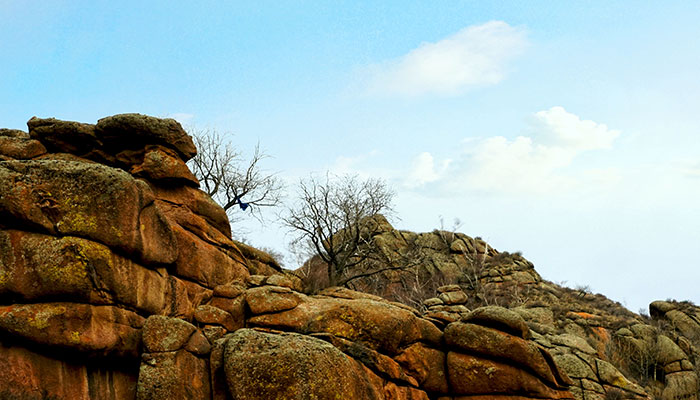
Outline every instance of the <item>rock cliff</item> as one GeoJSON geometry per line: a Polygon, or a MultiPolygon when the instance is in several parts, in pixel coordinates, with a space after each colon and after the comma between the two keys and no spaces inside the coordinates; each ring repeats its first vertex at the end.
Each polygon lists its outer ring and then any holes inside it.
{"type": "MultiPolygon", "coordinates": [[[[106,117],[93,124],[33,118],[28,123],[29,131],[0,130],[0,399],[430,399],[574,399],[569,385],[583,383],[584,373],[577,375],[566,357],[599,360],[582,342],[582,350],[535,328],[532,307],[519,310],[495,306],[469,309],[460,304],[467,296],[460,287],[445,287],[426,316],[409,306],[366,293],[331,287],[311,295],[303,294],[300,279],[284,271],[267,254],[232,240],[225,212],[198,188],[198,182],[184,163],[197,153],[192,141],[176,121],[133,114],[106,117]],[[564,369],[577,379],[573,383],[564,369]]],[[[521,272],[511,274],[535,283],[541,280],[526,262],[521,272]]],[[[687,356],[668,363],[686,372],[687,356]]],[[[539,325],[554,324],[545,314],[539,325]]],[[[613,384],[624,378],[611,372],[613,384]]],[[[595,376],[607,373],[600,363],[595,376]]],[[[671,314],[673,305],[657,308],[671,314]]],[[[670,347],[678,337],[661,343],[670,347]]],[[[635,386],[626,392],[643,393],[635,386]]]]}
{"type": "MultiPolygon", "coordinates": [[[[698,399],[700,365],[700,308],[687,302],[657,301],[650,304],[650,316],[633,313],[602,295],[592,293],[585,287],[573,289],[544,280],[535,270],[532,264],[520,255],[497,251],[482,240],[459,233],[439,230],[419,234],[395,229],[381,216],[375,216],[370,226],[374,228],[369,236],[377,254],[372,258],[383,260],[378,267],[376,261],[362,263],[346,272],[347,277],[358,276],[350,282],[353,288],[411,305],[422,311],[423,317],[449,332],[457,323],[488,306],[501,306],[524,320],[532,335],[532,341],[548,351],[556,363],[573,381],[570,389],[576,399],[698,399]]],[[[311,291],[323,286],[324,266],[316,259],[311,259],[298,273],[311,291]]],[[[477,344],[484,335],[475,335],[470,341],[477,344]]]]}

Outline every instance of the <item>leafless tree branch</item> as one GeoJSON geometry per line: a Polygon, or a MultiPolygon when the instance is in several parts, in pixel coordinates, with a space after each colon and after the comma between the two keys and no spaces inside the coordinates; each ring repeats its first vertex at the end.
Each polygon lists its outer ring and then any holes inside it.
{"type": "Polygon", "coordinates": [[[188,162],[193,173],[200,181],[201,189],[211,196],[214,200],[224,208],[231,222],[240,221],[243,208],[238,206],[242,203],[249,206],[246,211],[259,221],[263,222],[261,207],[274,207],[280,205],[283,188],[282,181],[273,173],[268,173],[261,169],[260,165],[261,161],[268,157],[257,144],[251,158],[247,161],[231,145],[224,137],[215,131],[190,129],[190,133],[198,149],[198,154],[188,162]]]}
{"type": "Polygon", "coordinates": [[[300,182],[296,205],[288,208],[279,218],[296,236],[292,243],[293,246],[307,246],[327,264],[327,273],[330,285],[346,284],[349,279],[341,279],[341,275],[349,268],[368,259],[376,249],[371,240],[371,234],[376,230],[378,222],[373,217],[381,213],[388,214],[392,212],[391,202],[395,193],[381,179],[369,179],[361,181],[355,176],[346,176],[338,177],[327,174],[324,179],[313,176],[300,182]]]}

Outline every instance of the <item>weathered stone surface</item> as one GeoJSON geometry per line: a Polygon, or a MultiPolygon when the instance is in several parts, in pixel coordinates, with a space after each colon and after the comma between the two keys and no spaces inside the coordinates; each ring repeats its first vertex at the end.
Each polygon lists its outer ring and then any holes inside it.
{"type": "Polygon", "coordinates": [[[191,336],[196,330],[195,326],[187,322],[177,318],[155,315],[157,316],[150,316],[145,322],[143,328],[143,343],[146,351],[151,353],[162,352],[169,352],[179,350],[187,343],[191,336]]]}
{"type": "Polygon", "coordinates": [[[0,136],[7,137],[25,138],[26,139],[30,138],[29,134],[27,132],[20,130],[14,129],[0,128],[0,136]]]}
{"type": "Polygon", "coordinates": [[[551,342],[551,343],[559,345],[568,347],[587,354],[595,354],[596,350],[591,347],[590,345],[583,337],[567,333],[552,336],[548,338],[551,342]]]}
{"type": "Polygon", "coordinates": [[[448,374],[450,386],[455,394],[478,394],[505,393],[520,394],[537,398],[560,399],[574,398],[566,391],[557,391],[545,385],[537,378],[522,370],[507,364],[450,351],[447,355],[448,374]]]}
{"type": "Polygon", "coordinates": [[[445,367],[446,354],[440,350],[428,347],[421,343],[415,343],[401,352],[395,359],[406,371],[410,375],[414,377],[423,389],[430,392],[443,393],[449,393],[447,378],[445,367]]]}
{"type": "Polygon", "coordinates": [[[419,387],[417,380],[404,372],[400,365],[393,359],[358,343],[339,338],[329,334],[312,334],[311,336],[321,339],[330,343],[338,349],[355,360],[361,362],[366,367],[379,377],[413,387],[419,387]]]}
{"type": "Polygon", "coordinates": [[[658,355],[657,360],[659,364],[664,365],[670,364],[674,362],[689,359],[685,352],[669,338],[665,335],[659,335],[657,339],[657,349],[658,355]]]}
{"type": "Polygon", "coordinates": [[[248,276],[248,271],[244,265],[224,252],[219,248],[201,239],[178,225],[172,227],[177,239],[177,247],[179,251],[175,261],[174,274],[197,282],[209,288],[213,288],[230,282],[248,276]]]}
{"type": "MultiPolygon", "coordinates": [[[[282,269],[276,260],[272,256],[265,252],[257,249],[244,243],[234,240],[234,243],[243,258],[247,260],[247,266],[251,274],[270,276],[280,273],[282,269]]],[[[300,289],[301,285],[300,280],[297,285],[300,285],[294,289],[300,289]]]]}
{"type": "Polygon", "coordinates": [[[379,296],[363,292],[351,290],[345,288],[339,287],[331,287],[323,290],[318,293],[318,296],[329,297],[338,299],[342,299],[355,300],[362,299],[373,300],[381,302],[386,302],[386,299],[379,296]]]}
{"type": "Polygon", "coordinates": [[[132,167],[129,172],[135,176],[141,176],[153,181],[165,181],[166,183],[177,180],[176,184],[180,183],[197,187],[200,183],[187,166],[184,161],[180,159],[174,151],[160,146],[149,146],[145,151],[142,162],[132,167]]]}
{"type": "Polygon", "coordinates": [[[674,328],[686,337],[695,340],[700,340],[700,323],[698,323],[697,318],[694,318],[687,314],[679,310],[674,309],[667,312],[664,316],[665,319],[669,320],[674,328]]]}
{"type": "Polygon", "coordinates": [[[52,358],[21,347],[0,343],[0,399],[43,400],[49,399],[62,400],[85,400],[96,399],[113,400],[134,399],[136,392],[136,378],[138,370],[138,362],[121,363],[93,363],[83,364],[67,358],[52,358]]]}
{"type": "Polygon", "coordinates": [[[572,378],[586,379],[593,380],[597,379],[595,372],[590,365],[574,354],[562,354],[560,355],[555,355],[554,358],[557,364],[572,378]]]}
{"type": "Polygon", "coordinates": [[[141,148],[148,144],[160,144],[175,149],[184,162],[196,155],[197,150],[190,136],[184,131],[179,123],[173,119],[162,119],[139,114],[121,114],[101,119],[96,124],[96,136],[113,151],[121,149],[141,148]]]}
{"type": "Polygon", "coordinates": [[[52,118],[42,119],[34,117],[27,122],[29,129],[29,136],[40,141],[52,152],[63,152],[78,155],[82,155],[100,147],[100,144],[95,135],[95,126],[91,124],[82,123],[70,121],[63,121],[52,118]]]}
{"type": "Polygon", "coordinates": [[[488,306],[481,307],[472,311],[462,319],[462,321],[496,328],[528,340],[531,336],[530,330],[522,317],[516,313],[500,306],[488,306]]]}
{"type": "Polygon", "coordinates": [[[0,306],[0,331],[43,346],[53,346],[59,349],[70,350],[94,357],[116,356],[134,358],[138,357],[141,337],[140,332],[144,319],[133,312],[110,306],[96,306],[74,303],[40,303],[36,304],[17,304],[6,306],[0,306]]]}
{"type": "Polygon", "coordinates": [[[43,299],[60,299],[65,301],[82,302],[94,304],[119,304],[152,314],[158,314],[166,309],[170,300],[168,279],[157,272],[143,267],[128,259],[111,252],[105,245],[92,241],[70,236],[58,237],[13,230],[0,230],[0,298],[9,297],[26,302],[33,302],[43,299]]]}
{"type": "Polygon", "coordinates": [[[572,382],[567,377],[555,376],[549,364],[542,354],[543,350],[531,342],[504,332],[498,331],[494,329],[472,324],[456,322],[445,327],[445,342],[451,348],[461,352],[484,355],[492,359],[506,359],[531,371],[546,382],[556,387],[564,387],[572,382]]]}
{"type": "Polygon", "coordinates": [[[460,290],[461,291],[452,291],[444,292],[439,295],[439,299],[443,301],[444,304],[452,305],[453,304],[463,304],[467,302],[467,297],[464,292],[460,290]]]}
{"type": "Polygon", "coordinates": [[[209,302],[212,297],[212,290],[208,289],[200,284],[172,276],[170,276],[169,281],[171,286],[172,298],[172,303],[168,315],[186,320],[192,320],[196,308],[200,305],[209,302]]]}
{"type": "Polygon", "coordinates": [[[231,299],[235,299],[246,291],[246,287],[241,281],[235,281],[230,283],[223,285],[216,286],[213,290],[213,295],[219,297],[231,299]]]}
{"type": "Polygon", "coordinates": [[[266,326],[286,329],[301,333],[328,333],[345,339],[359,342],[386,355],[395,355],[402,348],[419,341],[427,343],[439,344],[443,334],[432,323],[417,317],[412,313],[389,303],[361,298],[352,300],[320,297],[312,297],[313,301],[302,302],[294,309],[273,314],[257,315],[248,320],[254,326],[266,326]]]}
{"type": "Polygon", "coordinates": [[[333,346],[321,340],[293,333],[277,334],[263,333],[248,329],[242,329],[227,337],[224,358],[224,367],[231,397],[239,400],[276,399],[382,399],[382,389],[372,385],[361,364],[344,354],[333,346]]]}
{"type": "Polygon", "coordinates": [[[184,348],[186,350],[190,352],[199,356],[206,356],[210,353],[211,349],[211,343],[202,331],[196,330],[190,337],[184,348]]]}
{"type": "Polygon", "coordinates": [[[444,303],[441,299],[437,298],[431,298],[424,300],[423,303],[426,307],[430,307],[439,305],[443,305],[444,303]]]}
{"type": "Polygon", "coordinates": [[[437,288],[437,292],[440,293],[457,292],[462,291],[461,287],[459,285],[455,284],[452,284],[448,285],[444,285],[437,288]]]}
{"type": "Polygon", "coordinates": [[[266,280],[266,285],[287,287],[296,291],[301,291],[301,283],[298,277],[289,275],[285,275],[279,273],[269,276],[266,280]]]}
{"type": "Polygon", "coordinates": [[[219,231],[226,239],[230,239],[231,233],[229,221],[225,211],[206,194],[202,191],[189,186],[164,186],[161,185],[152,187],[156,198],[171,205],[176,208],[185,207],[187,212],[171,213],[166,209],[163,210],[177,223],[195,232],[204,233],[204,236],[200,235],[203,238],[214,238],[218,241],[221,237],[211,233],[210,229],[213,228],[219,231]],[[204,220],[204,222],[200,221],[192,216],[191,214],[204,220]]]}
{"type": "Polygon", "coordinates": [[[17,137],[5,136],[0,136],[0,155],[8,157],[11,159],[17,159],[24,160],[33,158],[45,154],[47,151],[45,147],[39,141],[17,137]]]}
{"type": "Polygon", "coordinates": [[[246,305],[245,296],[238,296],[237,298],[231,299],[223,297],[215,297],[211,300],[210,305],[225,311],[230,315],[232,326],[228,329],[232,331],[241,328],[245,325],[246,311],[245,312],[246,305]]]}
{"type": "Polygon", "coordinates": [[[688,399],[697,399],[699,387],[698,382],[698,378],[695,373],[687,371],[675,373],[666,376],[666,385],[663,391],[661,398],[663,400],[688,399]]]}
{"type": "Polygon", "coordinates": [[[148,353],[143,355],[138,378],[138,383],[136,399],[139,400],[201,399],[211,399],[210,375],[206,360],[197,357],[185,350],[175,351],[158,353],[148,353]]]}
{"type": "Polygon", "coordinates": [[[606,384],[639,394],[644,395],[644,391],[639,387],[635,385],[631,382],[618,370],[614,366],[608,362],[603,360],[595,360],[595,366],[597,370],[597,375],[601,383],[606,384]]]}
{"type": "Polygon", "coordinates": [[[195,309],[194,317],[199,323],[206,324],[216,324],[224,327],[230,331],[234,330],[238,327],[231,314],[217,307],[210,305],[201,305],[195,309]]]}
{"type": "Polygon", "coordinates": [[[263,287],[252,288],[246,292],[246,299],[248,307],[254,315],[273,313],[295,308],[297,306],[304,301],[305,296],[299,294],[286,287],[274,286],[261,286],[263,287]]]}
{"type": "Polygon", "coordinates": [[[69,235],[88,238],[120,250],[139,259],[147,264],[163,264],[172,263],[177,255],[175,236],[160,211],[153,203],[153,194],[144,182],[136,180],[128,174],[120,170],[96,164],[65,161],[42,160],[38,161],[10,161],[0,164],[0,215],[5,226],[19,226],[26,225],[50,234],[69,235]]]}
{"type": "Polygon", "coordinates": [[[663,316],[667,312],[673,310],[678,307],[671,302],[665,301],[653,301],[649,306],[650,314],[654,316],[663,316]]]}

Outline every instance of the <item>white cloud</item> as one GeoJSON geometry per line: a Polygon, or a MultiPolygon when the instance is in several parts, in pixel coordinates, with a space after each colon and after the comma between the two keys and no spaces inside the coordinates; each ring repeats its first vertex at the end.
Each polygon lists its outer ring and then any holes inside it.
{"type": "Polygon", "coordinates": [[[543,128],[541,132],[546,137],[552,140],[556,144],[569,149],[579,151],[602,149],[610,149],[613,142],[620,132],[616,130],[610,130],[605,124],[601,124],[588,120],[582,120],[574,114],[567,112],[563,107],[555,106],[548,110],[537,112],[535,117],[539,125],[543,128]]]}
{"type": "Polygon", "coordinates": [[[427,94],[453,95],[462,93],[470,88],[477,86],[496,84],[504,78],[508,61],[522,52],[527,45],[526,34],[523,29],[513,27],[502,21],[491,21],[484,24],[466,27],[453,35],[434,43],[425,43],[401,57],[369,68],[369,92],[376,94],[388,94],[413,96],[427,94]]]}
{"type": "Polygon", "coordinates": [[[424,184],[436,181],[444,174],[451,161],[448,159],[443,161],[438,169],[435,168],[435,162],[433,156],[428,152],[423,152],[414,158],[411,168],[404,182],[404,185],[409,188],[413,188],[418,187],[424,184]]]}
{"type": "Polygon", "coordinates": [[[580,175],[576,175],[567,170],[581,153],[595,150],[610,149],[619,131],[610,129],[605,125],[588,120],[584,120],[560,107],[554,107],[534,114],[533,137],[519,136],[512,140],[499,136],[468,142],[469,150],[461,154],[459,162],[453,163],[446,171],[436,172],[433,166],[433,159],[431,153],[423,153],[415,160],[411,175],[417,187],[424,183],[439,181],[449,191],[458,193],[470,190],[506,193],[529,193],[544,194],[564,192],[581,185],[609,185],[619,181],[620,171],[582,166],[583,171],[580,175]]]}
{"type": "Polygon", "coordinates": [[[613,141],[621,132],[609,129],[606,125],[587,120],[582,120],[576,115],[568,112],[562,107],[556,107],[535,113],[534,126],[534,138],[520,136],[511,141],[503,137],[495,137],[484,140],[476,148],[468,161],[468,168],[463,175],[469,187],[480,190],[543,193],[568,190],[579,182],[574,177],[563,172],[564,168],[572,165],[576,157],[584,152],[611,148],[613,141]]]}

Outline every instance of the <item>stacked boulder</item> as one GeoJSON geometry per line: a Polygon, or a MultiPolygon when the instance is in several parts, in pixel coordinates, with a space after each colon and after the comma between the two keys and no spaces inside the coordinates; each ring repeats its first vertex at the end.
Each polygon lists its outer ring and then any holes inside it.
{"type": "MultiPolygon", "coordinates": [[[[451,313],[449,319],[425,319],[413,308],[375,296],[333,287],[311,297],[300,292],[300,280],[282,270],[267,254],[232,240],[226,213],[203,192],[185,162],[196,154],[192,141],[176,121],[124,113],[91,124],[32,118],[27,132],[0,129],[0,398],[43,399],[302,399],[313,398],[398,399],[573,398],[567,387],[570,382],[543,347],[530,340],[530,331],[518,314],[499,308],[451,313]]],[[[445,287],[440,300],[450,307],[459,307],[457,291],[445,287]]]]}
{"type": "Polygon", "coordinates": [[[438,297],[426,299],[423,304],[427,311],[422,315],[439,326],[443,326],[452,322],[458,321],[469,313],[469,309],[465,305],[468,299],[466,294],[459,285],[454,284],[450,285],[445,285],[437,288],[438,297]]]}
{"type": "Polygon", "coordinates": [[[249,315],[246,320],[246,327],[215,341],[211,361],[214,387],[228,386],[234,399],[280,398],[285,399],[330,398],[385,399],[422,399],[511,398],[573,398],[567,389],[570,381],[554,364],[550,355],[542,348],[529,340],[529,330],[520,316],[499,307],[478,309],[441,330],[409,307],[371,295],[338,288],[330,288],[314,296],[307,296],[289,288],[269,284],[250,288],[245,294],[249,315]]]}
{"type": "MultiPolygon", "coordinates": [[[[657,301],[650,304],[650,316],[633,313],[620,304],[581,286],[574,289],[542,279],[528,260],[518,253],[499,252],[481,239],[460,233],[441,230],[423,233],[416,233],[395,229],[381,216],[375,216],[372,233],[367,236],[378,253],[392,268],[376,271],[372,263],[359,263],[346,272],[348,276],[366,276],[352,281],[355,288],[393,300],[416,306],[424,311],[423,317],[442,329],[465,318],[474,309],[487,305],[497,305],[505,307],[522,317],[532,332],[532,340],[551,354],[556,363],[572,380],[571,391],[577,400],[634,399],[700,399],[700,309],[689,302],[657,301]]],[[[325,270],[325,264],[309,262],[303,269],[305,277],[319,277],[325,270]]]]}
{"type": "Polygon", "coordinates": [[[0,367],[0,398],[134,398],[143,347],[142,330],[150,314],[191,320],[198,306],[212,297],[214,287],[249,276],[247,261],[230,237],[230,229],[225,212],[200,190],[185,162],[197,153],[191,139],[176,121],[131,114],[103,118],[96,125],[34,118],[28,122],[29,132],[0,130],[0,239],[0,367]]]}

